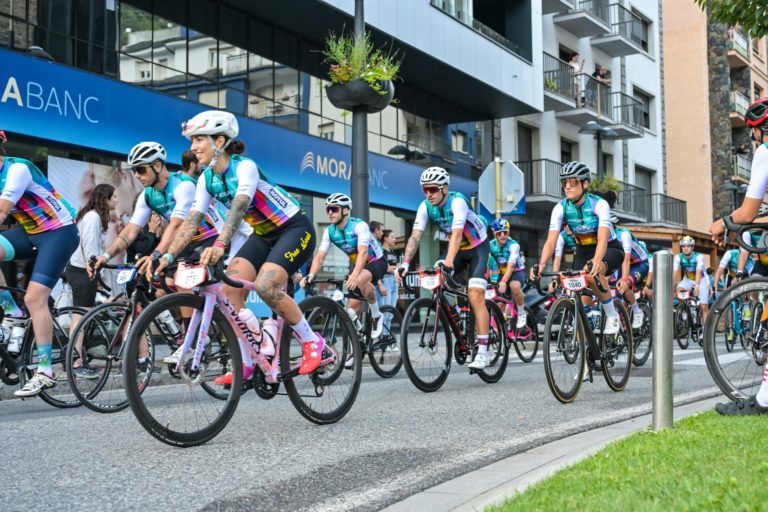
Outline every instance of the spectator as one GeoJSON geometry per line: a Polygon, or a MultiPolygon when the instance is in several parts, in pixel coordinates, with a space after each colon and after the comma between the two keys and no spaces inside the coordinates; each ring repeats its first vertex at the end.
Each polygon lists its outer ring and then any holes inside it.
{"type": "MultiPolygon", "coordinates": [[[[397,308],[398,293],[398,289],[394,274],[395,271],[400,262],[397,254],[394,249],[396,238],[392,230],[387,229],[383,231],[382,240],[382,244],[387,265],[387,271],[380,281],[384,288],[380,305],[390,305],[397,308]]],[[[384,323],[385,330],[389,328],[390,317],[385,316],[384,323]]]]}
{"type": "Polygon", "coordinates": [[[196,180],[200,177],[201,171],[195,154],[191,150],[187,150],[182,153],[182,168],[181,172],[196,180]]]}
{"type": "Polygon", "coordinates": [[[583,57],[579,63],[579,52],[573,52],[570,57],[569,65],[573,68],[574,76],[574,87],[576,106],[578,108],[582,106],[582,102],[581,95],[582,89],[581,85],[582,77],[581,75],[585,61],[583,57]]]}
{"type": "Polygon", "coordinates": [[[609,85],[611,84],[611,80],[607,73],[608,73],[607,67],[601,65],[598,70],[595,71],[592,75],[595,79],[604,84],[609,85]]]}
{"type": "Polygon", "coordinates": [[[381,243],[383,234],[383,223],[376,221],[371,221],[369,225],[370,227],[371,233],[374,238],[381,243]]]}

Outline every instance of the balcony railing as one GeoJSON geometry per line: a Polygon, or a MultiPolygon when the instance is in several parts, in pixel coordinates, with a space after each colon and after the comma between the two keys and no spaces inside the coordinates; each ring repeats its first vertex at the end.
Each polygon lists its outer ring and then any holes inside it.
{"type": "Polygon", "coordinates": [[[610,86],[585,73],[582,73],[576,76],[576,85],[579,90],[580,95],[579,106],[593,110],[600,116],[604,116],[613,120],[613,99],[610,86]]]}
{"type": "Polygon", "coordinates": [[[623,188],[619,193],[614,208],[618,212],[640,217],[647,218],[648,210],[648,204],[646,191],[644,188],[628,183],[620,182],[623,188]]]}
{"type": "Polygon", "coordinates": [[[526,196],[533,196],[544,195],[559,199],[562,194],[560,183],[559,173],[562,163],[547,159],[540,159],[536,160],[516,162],[516,164],[524,174],[526,196]]]}
{"type": "Polygon", "coordinates": [[[685,226],[687,225],[687,202],[664,194],[657,194],[647,195],[649,202],[649,213],[648,222],[660,222],[685,226]]]}
{"type": "Polygon", "coordinates": [[[609,7],[608,0],[578,0],[572,12],[585,12],[603,21],[608,25],[610,25],[609,7]]]}
{"type": "Polygon", "coordinates": [[[731,91],[730,96],[730,111],[736,113],[743,118],[749,106],[749,99],[745,95],[738,91],[731,91]]]}
{"type": "Polygon", "coordinates": [[[633,42],[640,48],[647,49],[647,43],[648,39],[647,28],[644,24],[641,18],[620,4],[616,3],[609,6],[610,11],[611,33],[619,35],[633,42]]]}
{"type": "Polygon", "coordinates": [[[642,132],[644,128],[644,107],[642,103],[636,99],[622,92],[613,92],[613,118],[614,122],[628,126],[642,132]]]}
{"type": "Polygon", "coordinates": [[[575,99],[575,92],[574,69],[568,63],[557,58],[549,54],[544,53],[543,67],[544,71],[544,85],[545,89],[571,99],[575,99]]]}
{"type": "Polygon", "coordinates": [[[751,177],[751,158],[747,155],[742,155],[738,154],[733,156],[733,173],[734,175],[745,179],[749,181],[751,177]]]}
{"type": "Polygon", "coordinates": [[[732,29],[729,32],[728,48],[736,51],[746,59],[749,60],[749,42],[746,36],[738,30],[732,29]]]}
{"type": "Polygon", "coordinates": [[[448,144],[445,140],[425,135],[413,134],[407,134],[407,142],[411,149],[417,149],[430,154],[450,158],[452,149],[450,144],[448,144]]]}
{"type": "Polygon", "coordinates": [[[430,0],[431,5],[439,9],[462,23],[515,53],[519,55],[519,46],[491,28],[476,19],[473,18],[463,11],[456,9],[456,3],[452,0],[430,0]]]}

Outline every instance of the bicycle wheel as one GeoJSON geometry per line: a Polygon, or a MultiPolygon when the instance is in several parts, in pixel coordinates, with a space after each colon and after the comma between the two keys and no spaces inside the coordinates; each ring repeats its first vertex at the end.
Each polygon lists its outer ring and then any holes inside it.
{"type": "Polygon", "coordinates": [[[563,403],[570,403],[576,398],[581,387],[585,368],[585,338],[582,324],[579,320],[574,300],[567,297],[560,297],[553,304],[550,309],[545,326],[543,347],[544,355],[544,365],[548,386],[557,400],[563,403]]]}
{"type": "MultiPolygon", "coordinates": [[[[728,306],[725,315],[725,347],[728,353],[733,350],[738,335],[735,322],[737,321],[738,316],[737,312],[738,308],[736,301],[732,301],[728,306]]],[[[741,345],[743,345],[743,341],[739,340],[741,345]]]]}
{"type": "MultiPolygon", "coordinates": [[[[751,309],[751,315],[749,321],[749,333],[751,334],[756,332],[760,324],[764,309],[764,307],[762,303],[758,301],[753,301],[751,309]]],[[[747,349],[747,337],[742,337],[741,340],[743,349],[747,349]]]]}
{"type": "MultiPolygon", "coordinates": [[[[477,374],[485,383],[494,383],[498,382],[506,371],[509,354],[509,348],[506,338],[506,325],[503,314],[497,303],[486,299],[485,304],[489,313],[490,325],[488,343],[488,352],[489,362],[487,367],[477,372],[477,374]]],[[[474,327],[474,321],[470,324],[474,327]]],[[[474,332],[473,327],[471,332],[474,332]]]]}
{"type": "Polygon", "coordinates": [[[633,358],[633,364],[636,366],[643,366],[649,358],[652,350],[652,311],[649,305],[644,301],[639,303],[639,307],[643,313],[644,317],[643,323],[636,336],[633,334],[634,347],[633,358]]]}
{"type": "Polygon", "coordinates": [[[451,339],[447,319],[442,311],[438,312],[435,300],[427,297],[417,299],[410,304],[405,313],[401,331],[401,351],[404,369],[412,383],[420,390],[424,392],[432,392],[438,390],[444,383],[450,371],[452,354],[451,339]]]}
{"type": "Polygon", "coordinates": [[[737,348],[731,352],[727,350],[725,337],[726,331],[722,326],[731,303],[738,300],[747,300],[747,294],[768,291],[768,278],[749,278],[730,287],[718,297],[708,315],[704,330],[704,355],[708,369],[717,386],[732,400],[744,400],[757,393],[762,381],[768,346],[768,321],[755,320],[755,326],[745,337],[745,346],[737,348]]]}
{"type": "Polygon", "coordinates": [[[631,372],[634,348],[633,337],[630,318],[623,303],[614,299],[614,305],[619,316],[620,330],[616,335],[600,335],[600,345],[603,352],[601,362],[602,372],[609,387],[616,392],[624,390],[628,382],[631,372]]]}
{"type": "MultiPolygon", "coordinates": [[[[80,321],[73,333],[72,340],[83,339],[82,355],[78,353],[75,342],[69,344],[67,351],[67,368],[70,384],[74,393],[83,404],[90,409],[102,413],[118,412],[128,407],[128,403],[123,386],[123,379],[121,371],[121,364],[125,340],[133,319],[131,304],[127,302],[114,302],[99,305],[89,311],[80,321]],[[84,375],[77,372],[73,364],[79,361],[82,368],[90,371],[84,375]]],[[[148,359],[154,360],[154,345],[150,332],[144,333],[148,342],[146,349],[148,359]]],[[[150,376],[150,371],[142,371],[145,386],[150,376]]]]}
{"type": "Polygon", "coordinates": [[[392,306],[386,305],[380,308],[383,316],[381,321],[384,322],[382,334],[377,340],[372,341],[368,351],[369,360],[374,371],[381,377],[386,378],[390,378],[396,375],[402,365],[402,360],[400,352],[400,335],[402,324],[402,316],[398,310],[392,306]]]}
{"type": "MultiPolygon", "coordinates": [[[[193,309],[193,317],[203,314],[204,297],[186,293],[175,293],[161,297],[148,306],[135,321],[128,334],[122,363],[123,383],[130,407],[139,422],[152,436],[169,445],[180,447],[194,446],[207,442],[223,430],[235,412],[242,390],[242,361],[237,338],[223,312],[215,306],[207,331],[207,340],[200,358],[200,365],[196,370],[192,370],[193,356],[176,367],[174,373],[170,373],[161,358],[165,355],[158,350],[153,353],[154,359],[140,364],[139,359],[145,333],[149,332],[155,346],[161,346],[156,318],[164,312],[169,312],[177,323],[181,320],[179,313],[181,307],[193,309]],[[216,385],[213,380],[229,371],[233,370],[232,386],[216,385]],[[141,369],[148,365],[151,376],[145,386],[141,369]]],[[[194,336],[190,350],[193,355],[200,341],[202,320],[196,329],[190,328],[187,335],[194,336]]]]}
{"type": "Polygon", "coordinates": [[[313,423],[326,424],[337,422],[345,416],[353,405],[359,390],[362,374],[362,353],[354,325],[343,307],[328,297],[311,295],[298,304],[302,312],[307,318],[313,331],[319,332],[325,341],[323,360],[330,359],[331,362],[306,375],[298,375],[298,367],[302,360],[303,344],[293,335],[293,331],[286,324],[283,328],[280,343],[280,369],[286,391],[293,405],[301,415],[313,423]],[[353,353],[353,359],[349,368],[346,363],[348,353],[353,353]],[[332,331],[324,329],[329,325],[335,326],[332,331]]]}
{"type": "Polygon", "coordinates": [[[516,336],[512,341],[518,356],[523,362],[528,363],[532,362],[535,358],[538,352],[539,338],[538,326],[533,311],[526,307],[527,318],[526,323],[526,327],[521,329],[515,329],[516,336]]]}
{"type": "Polygon", "coordinates": [[[687,306],[680,302],[675,308],[674,312],[674,316],[675,338],[680,348],[684,350],[688,348],[689,344],[690,330],[690,315],[687,306]]]}
{"type": "MultiPolygon", "coordinates": [[[[86,315],[87,310],[77,307],[65,307],[51,310],[53,322],[52,351],[51,364],[56,380],[56,386],[41,392],[38,396],[49,405],[60,408],[68,408],[77,407],[82,404],[72,391],[68,378],[66,367],[66,352],[69,339],[68,331],[72,314],[86,315]]],[[[35,337],[31,321],[30,320],[23,349],[24,353],[22,359],[25,370],[19,373],[21,388],[25,385],[26,381],[34,375],[39,361],[35,345],[35,337]]]]}

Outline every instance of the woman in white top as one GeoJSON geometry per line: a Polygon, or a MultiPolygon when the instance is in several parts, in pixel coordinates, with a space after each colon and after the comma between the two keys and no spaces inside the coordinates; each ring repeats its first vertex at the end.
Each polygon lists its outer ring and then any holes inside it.
{"type": "MultiPolygon", "coordinates": [[[[66,278],[73,290],[73,305],[88,308],[93,307],[97,290],[97,282],[89,278],[86,268],[90,256],[103,254],[105,250],[107,230],[111,212],[117,208],[118,198],[115,187],[108,184],[98,184],[86,204],[79,211],[75,220],[80,236],[80,244],[71,257],[66,269],[66,278]]],[[[80,359],[72,365],[78,378],[99,378],[98,370],[83,367],[80,359]]],[[[70,336],[82,317],[73,313],[70,328],[70,336]]],[[[76,343],[76,349],[80,354],[83,341],[81,337],[76,343]]]]}

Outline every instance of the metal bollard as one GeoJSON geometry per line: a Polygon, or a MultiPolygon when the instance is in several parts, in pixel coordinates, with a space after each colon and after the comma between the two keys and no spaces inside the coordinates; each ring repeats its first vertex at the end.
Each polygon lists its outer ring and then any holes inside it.
{"type": "Polygon", "coordinates": [[[673,388],[672,384],[673,370],[673,311],[672,296],[673,292],[672,273],[672,253],[666,250],[654,252],[653,285],[653,356],[652,407],[653,429],[656,432],[673,426],[673,388]]]}

